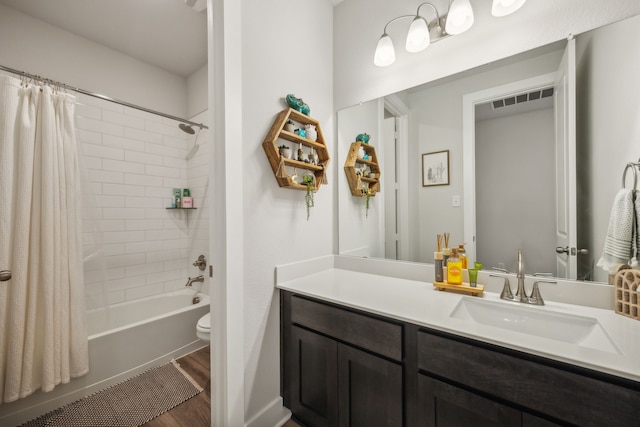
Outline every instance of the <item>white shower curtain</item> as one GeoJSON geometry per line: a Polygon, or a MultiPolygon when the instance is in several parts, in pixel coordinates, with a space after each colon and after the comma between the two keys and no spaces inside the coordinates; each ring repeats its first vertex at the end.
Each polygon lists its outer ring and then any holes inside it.
{"type": "Polygon", "coordinates": [[[29,395],[39,389],[50,391],[57,385],[88,372],[88,343],[85,325],[84,292],[81,243],[80,176],[74,126],[75,98],[45,85],[27,84],[16,78],[0,75],[0,270],[12,270],[12,279],[0,283],[0,402],[10,402],[29,395]]]}

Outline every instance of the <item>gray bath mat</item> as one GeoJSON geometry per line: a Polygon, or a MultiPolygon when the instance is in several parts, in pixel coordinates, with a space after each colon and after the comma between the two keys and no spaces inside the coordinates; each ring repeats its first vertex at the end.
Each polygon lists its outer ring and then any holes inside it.
{"type": "Polygon", "coordinates": [[[167,364],[145,371],[137,376],[76,401],[68,405],[50,412],[24,424],[20,427],[84,427],[88,426],[97,427],[132,427],[139,426],[158,416],[198,394],[204,390],[189,375],[180,368],[177,362],[173,361],[167,364]]]}

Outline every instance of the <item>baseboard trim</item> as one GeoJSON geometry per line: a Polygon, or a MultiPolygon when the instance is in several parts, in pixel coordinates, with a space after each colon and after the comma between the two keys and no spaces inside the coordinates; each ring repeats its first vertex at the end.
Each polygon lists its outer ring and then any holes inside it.
{"type": "Polygon", "coordinates": [[[278,397],[255,415],[250,420],[245,423],[245,427],[280,427],[291,418],[291,411],[283,406],[283,402],[282,397],[278,397]]]}

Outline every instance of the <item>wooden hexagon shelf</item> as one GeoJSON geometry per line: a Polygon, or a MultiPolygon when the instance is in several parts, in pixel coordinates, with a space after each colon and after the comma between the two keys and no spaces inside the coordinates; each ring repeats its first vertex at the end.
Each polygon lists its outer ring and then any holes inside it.
{"type": "Polygon", "coordinates": [[[376,193],[380,191],[380,179],[381,173],[375,149],[373,146],[358,141],[351,144],[350,149],[345,162],[344,168],[351,191],[354,196],[364,197],[365,193],[362,191],[363,187],[368,187],[370,191],[370,196],[375,196],[376,193]],[[359,175],[358,170],[361,171],[368,166],[371,173],[375,174],[374,178],[368,177],[361,173],[359,175]],[[361,146],[370,159],[365,160],[357,155],[361,146]]]}
{"type": "Polygon", "coordinates": [[[318,121],[295,110],[289,108],[280,112],[274,122],[262,145],[277,181],[280,187],[302,190],[307,190],[307,186],[300,183],[305,170],[311,172],[315,178],[315,185],[314,190],[318,190],[324,179],[330,158],[320,126],[318,121]],[[280,155],[278,147],[278,140],[285,140],[291,144],[286,144],[293,152],[297,152],[298,148],[302,149],[308,156],[311,151],[316,152],[318,159],[317,165],[298,160],[290,159],[280,155]],[[288,119],[300,125],[310,124],[316,126],[317,136],[316,141],[302,137],[295,133],[284,129],[288,119]],[[289,168],[294,168],[294,175],[289,175],[289,168]],[[300,181],[295,180],[296,175],[300,181]]]}

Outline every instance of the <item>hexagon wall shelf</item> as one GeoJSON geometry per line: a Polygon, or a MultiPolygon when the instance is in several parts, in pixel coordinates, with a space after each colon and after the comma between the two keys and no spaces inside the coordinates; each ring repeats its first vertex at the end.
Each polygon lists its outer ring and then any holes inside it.
{"type": "Polygon", "coordinates": [[[307,186],[301,183],[305,171],[311,172],[315,177],[315,185],[314,190],[318,190],[323,182],[330,158],[320,126],[318,121],[295,110],[289,108],[280,112],[275,120],[262,145],[277,181],[280,187],[302,190],[307,190],[307,186]],[[318,165],[297,160],[290,159],[280,155],[278,147],[280,139],[290,143],[280,145],[288,145],[295,154],[300,147],[308,154],[313,149],[318,155],[318,165]],[[287,131],[283,128],[289,119],[302,128],[307,124],[316,126],[317,136],[316,142],[295,133],[287,131]],[[290,168],[294,168],[294,174],[289,174],[290,168]]]}
{"type": "Polygon", "coordinates": [[[351,144],[345,163],[344,168],[351,191],[354,196],[364,197],[366,195],[361,191],[365,182],[368,186],[370,191],[370,196],[375,196],[376,193],[380,191],[380,179],[381,173],[376,153],[374,147],[361,141],[358,141],[351,144]],[[358,174],[357,170],[362,170],[367,165],[372,173],[375,174],[375,179],[362,174],[358,174]],[[366,160],[357,156],[361,146],[370,159],[366,160]]]}

